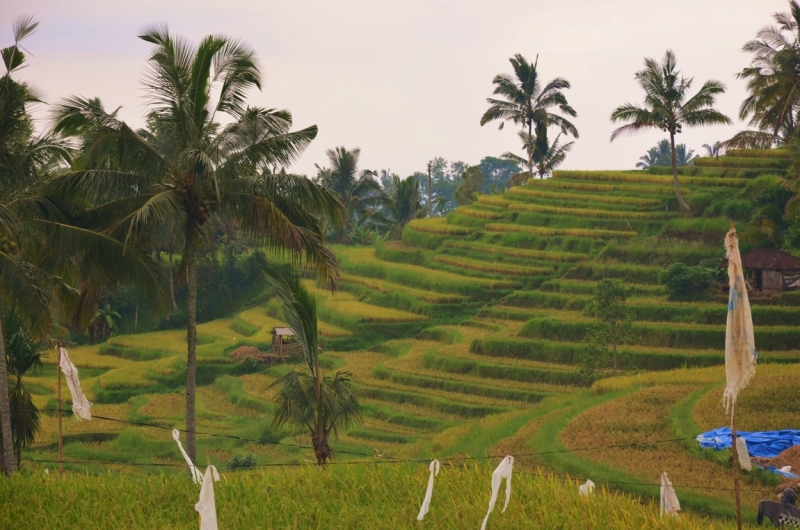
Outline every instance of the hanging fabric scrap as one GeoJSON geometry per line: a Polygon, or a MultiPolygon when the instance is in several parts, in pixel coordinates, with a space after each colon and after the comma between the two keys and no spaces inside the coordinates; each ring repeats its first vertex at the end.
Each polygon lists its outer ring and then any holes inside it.
{"type": "Polygon", "coordinates": [[[595,484],[592,480],[588,479],[585,483],[579,486],[579,492],[581,496],[588,496],[592,494],[595,488],[595,484]]]}
{"type": "Polygon", "coordinates": [[[194,484],[203,484],[203,476],[199,469],[196,467],[184,449],[180,441],[180,433],[177,429],[173,429],[172,434],[173,439],[174,439],[188,466],[191,471],[192,477],[194,484]]]}
{"type": "Polygon", "coordinates": [[[200,530],[218,530],[215,503],[213,481],[219,481],[219,475],[215,466],[209,465],[206,470],[204,479],[203,479],[198,502],[195,506],[195,510],[200,514],[200,530]]]}
{"type": "Polygon", "coordinates": [[[511,483],[514,459],[513,456],[506,456],[493,473],[492,478],[492,493],[487,513],[482,523],[481,530],[485,530],[489,516],[494,509],[497,499],[502,481],[505,477],[506,481],[506,499],[501,513],[505,512],[509,503],[511,495],[511,483]]]}
{"type": "Polygon", "coordinates": [[[743,269],[738,244],[738,239],[735,228],[731,228],[725,238],[726,257],[728,261],[728,271],[730,292],[727,317],[725,350],[726,384],[723,396],[723,401],[726,411],[730,411],[731,405],[735,404],[739,392],[747,387],[755,373],[757,357],[755,346],[751,310],[746,286],[743,275],[743,269]]]}
{"type": "Polygon", "coordinates": [[[662,517],[671,515],[676,516],[681,509],[673,486],[666,472],[663,472],[661,476],[660,499],[660,514],[662,517]]]}
{"type": "Polygon", "coordinates": [[[429,511],[430,504],[432,497],[434,482],[434,476],[439,474],[440,470],[440,465],[439,461],[434,459],[429,465],[430,474],[426,493],[417,518],[418,521],[422,521],[424,517],[429,511]]]}
{"type": "Polygon", "coordinates": [[[71,361],[65,348],[59,346],[60,360],[60,368],[65,377],[69,389],[72,397],[72,410],[79,419],[91,420],[91,404],[83,393],[81,387],[78,375],[78,370],[71,361]]]}

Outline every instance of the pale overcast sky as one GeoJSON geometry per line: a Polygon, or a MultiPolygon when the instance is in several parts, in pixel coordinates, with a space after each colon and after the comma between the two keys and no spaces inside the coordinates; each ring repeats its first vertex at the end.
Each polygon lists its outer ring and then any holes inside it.
{"type": "Polygon", "coordinates": [[[38,32],[25,42],[31,65],[19,75],[44,91],[51,102],[67,95],[99,96],[108,109],[122,105],[121,117],[136,127],[142,124],[145,110],[141,82],[149,45],[135,37],[146,25],[161,22],[195,42],[208,33],[230,34],[248,42],[259,55],[266,82],[262,92],[252,92],[250,104],[291,109],[297,128],[318,124],[320,134],[292,169],[299,173],[314,174],[314,163],[326,164],[325,150],[334,146],[361,147],[363,168],[389,169],[403,176],[422,169],[434,155],[475,164],[484,156],[519,150],[514,126],[498,132],[496,125],[479,126],[495,73],[512,72],[507,58],[519,52],[532,61],[539,53],[539,70],[546,80],[561,75],[573,85],[566,95],[579,116],[574,122],[581,134],[563,167],[570,169],[632,169],[640,156],[663,137],[659,130],[609,143],[611,110],[625,101],[639,102],[643,95],[632,78],[646,57],[661,58],[668,47],[676,52],[679,67],[687,77],[695,76],[697,86],[709,78],[720,80],[729,88],[717,105],[735,121],[735,126],[691,129],[678,138],[699,152],[702,144],[727,139],[744,126],[736,119],[740,102],[745,96],[744,83],[734,76],[751,60],[740,48],[779,11],[788,11],[787,0],[574,0],[567,2],[532,0],[457,1],[409,0],[397,1],[309,0],[213,1],[3,0],[0,4],[0,46],[11,45],[10,20],[21,14],[32,14],[41,21],[38,32]]]}

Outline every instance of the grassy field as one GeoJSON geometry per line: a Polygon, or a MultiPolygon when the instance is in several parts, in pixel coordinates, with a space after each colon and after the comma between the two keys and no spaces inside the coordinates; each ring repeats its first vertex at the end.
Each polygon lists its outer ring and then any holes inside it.
{"type": "MultiPolygon", "coordinates": [[[[722,238],[731,220],[701,214],[714,198],[727,200],[772,168],[784,168],[781,153],[746,151],[681,170],[682,190],[698,215],[679,219],[670,175],[625,171],[557,171],[554,177],[484,197],[441,218],[415,220],[407,226],[401,239],[369,247],[334,246],[342,267],[342,281],[336,294],[308,283],[318,299],[325,368],[351,370],[364,413],[364,421],[332,441],[336,464],[324,472],[302,466],[314,460],[304,433],[272,429],[272,382],[294,365],[257,366],[232,362],[228,353],[244,344],[269,349],[272,327],[281,325],[279,308],[273,299],[198,328],[198,461],[223,467],[232,457],[253,454],[261,465],[300,465],[245,473],[227,473],[218,487],[221,526],[406,528],[412,526],[428,478],[425,464],[344,466],[345,462],[373,460],[374,450],[401,459],[450,458],[452,463],[481,462],[466,469],[448,467],[438,481],[428,527],[449,528],[480,524],[488,497],[489,462],[464,459],[517,454],[520,476],[514,478],[514,500],[506,515],[493,514],[491,528],[728,528],[733,508],[729,489],[731,471],[724,454],[699,449],[692,437],[728,422],[720,406],[726,300],[721,294],[693,303],[670,301],[658,275],[676,260],[691,265],[722,258],[722,238]],[[583,339],[590,322],[582,313],[599,279],[620,278],[631,288],[634,339],[619,349],[620,374],[605,366],[587,372],[583,339]],[[670,473],[684,507],[694,515],[662,522],[649,502],[659,494],[654,485],[661,471],[670,473]],[[590,500],[579,499],[565,475],[608,482],[608,490],[590,500]]],[[[0,502],[0,517],[40,527],[51,517],[50,503],[66,502],[70,487],[87,499],[65,525],[92,526],[98,510],[97,495],[120,495],[115,526],[184,528],[196,524],[192,486],[174,471],[124,466],[124,462],[182,464],[168,430],[183,425],[184,331],[112,337],[107,343],[70,350],[97,417],[89,422],[65,419],[65,454],[88,464],[69,464],[65,482],[51,480],[56,441],[54,354],[29,381],[36,405],[46,409],[35,447],[25,455],[26,474],[0,496],[33,494],[42,501],[39,507],[0,502]]],[[[752,429],[799,428],[800,412],[793,392],[800,380],[800,296],[752,298],[760,363],[755,381],[740,397],[741,426],[752,429]]],[[[759,471],[746,476],[745,515],[752,522],[756,500],[774,496],[775,478],[759,471]]]]}

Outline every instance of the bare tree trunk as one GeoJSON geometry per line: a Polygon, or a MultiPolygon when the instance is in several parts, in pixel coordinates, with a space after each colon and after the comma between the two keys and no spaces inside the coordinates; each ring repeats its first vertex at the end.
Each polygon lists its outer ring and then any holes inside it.
{"type": "Polygon", "coordinates": [[[674,185],[678,202],[685,215],[689,215],[692,209],[685,203],[680,190],[678,178],[676,156],[674,133],[670,132],[671,152],[671,157],[674,185]]]}
{"type": "Polygon", "coordinates": [[[2,292],[0,292],[0,438],[2,438],[2,469],[5,474],[9,475],[15,472],[15,467],[10,408],[7,365],[6,359],[7,359],[5,339],[5,335],[2,321],[4,301],[2,292]]]}
{"type": "MultiPolygon", "coordinates": [[[[533,151],[529,149],[528,156],[528,160],[529,178],[533,180],[533,151]]],[[[529,127],[529,141],[531,141],[532,133],[532,121],[529,121],[528,125],[529,127]]]]}
{"type": "Polygon", "coordinates": [[[171,301],[172,306],[173,310],[178,310],[178,306],[176,301],[173,268],[173,258],[174,248],[170,247],[168,254],[168,260],[169,282],[171,301]]]}
{"type": "Polygon", "coordinates": [[[186,404],[186,410],[187,452],[192,461],[196,463],[196,437],[195,430],[196,426],[195,411],[197,359],[196,355],[197,335],[197,324],[196,313],[197,291],[196,252],[192,223],[188,222],[186,237],[187,289],[187,343],[188,348],[187,361],[186,404]]]}
{"type": "Polygon", "coordinates": [[[432,166],[430,161],[428,164],[428,217],[433,217],[432,191],[432,166]]]}

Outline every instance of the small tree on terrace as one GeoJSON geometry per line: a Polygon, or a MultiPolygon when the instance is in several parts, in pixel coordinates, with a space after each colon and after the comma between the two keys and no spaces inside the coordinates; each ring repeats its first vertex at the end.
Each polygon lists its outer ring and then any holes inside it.
{"type": "Polygon", "coordinates": [[[681,132],[683,127],[732,123],[728,117],[713,108],[715,97],[725,91],[725,87],[720,81],[708,80],[694,96],[687,97],[694,78],[684,79],[676,69],[676,58],[672,51],[668,49],[661,64],[653,59],[645,59],[645,68],[635,74],[635,78],[646,94],[643,106],[627,103],[620,106],[611,113],[611,122],[629,122],[614,130],[610,138],[612,142],[621,134],[632,134],[648,129],[657,128],[669,133],[674,184],[678,203],[687,215],[691,209],[683,200],[678,181],[675,135],[681,132]]]}
{"type": "Polygon", "coordinates": [[[294,332],[302,346],[307,369],[300,371],[292,370],[274,382],[269,388],[277,386],[279,390],[275,398],[276,410],[273,421],[274,426],[288,425],[308,429],[318,464],[323,465],[333,456],[328,441],[330,432],[337,434],[339,429],[361,421],[361,408],[351,389],[351,372],[339,370],[332,377],[323,375],[319,362],[316,302],[314,297],[302,284],[298,275],[286,267],[266,265],[263,269],[281,302],[284,318],[294,332]]]}
{"type": "Polygon", "coordinates": [[[612,363],[614,371],[618,371],[617,353],[618,347],[628,341],[631,337],[631,313],[626,303],[630,290],[624,286],[623,282],[617,279],[604,279],[597,283],[594,297],[586,307],[585,314],[596,319],[587,336],[586,340],[591,350],[603,354],[612,353],[612,363]]]}

